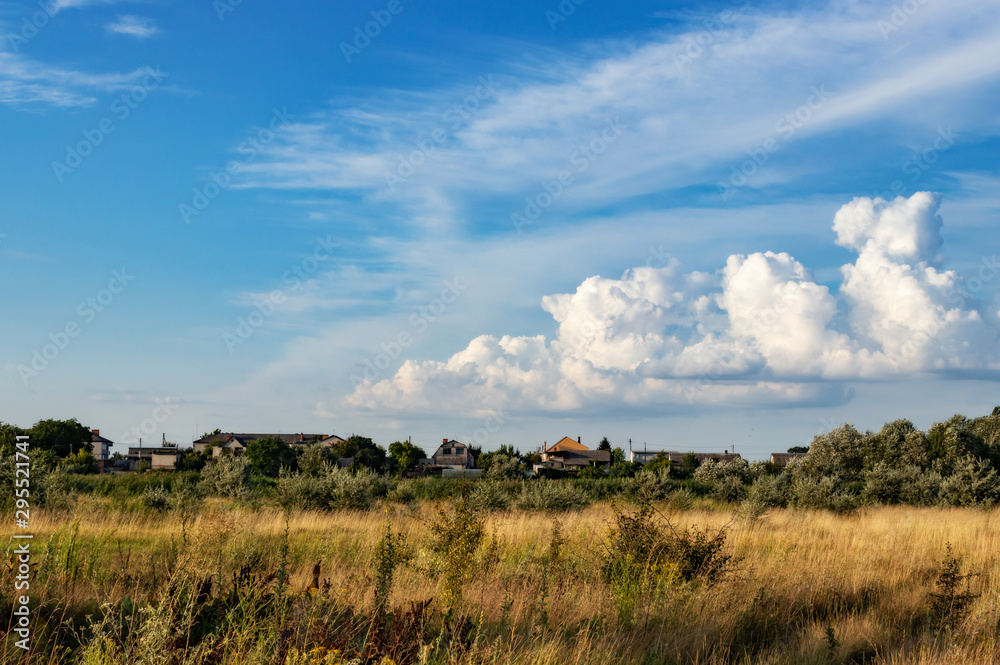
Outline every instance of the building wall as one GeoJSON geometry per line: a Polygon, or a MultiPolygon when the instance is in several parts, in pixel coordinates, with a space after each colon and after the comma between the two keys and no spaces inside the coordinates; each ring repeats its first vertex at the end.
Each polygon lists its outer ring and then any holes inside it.
{"type": "Polygon", "coordinates": [[[435,455],[434,460],[435,464],[442,466],[446,466],[456,468],[467,468],[472,466],[472,461],[471,454],[467,452],[465,454],[459,455],[435,455]]]}
{"type": "Polygon", "coordinates": [[[173,470],[179,455],[173,454],[160,454],[154,453],[151,457],[151,470],[173,470]]]}

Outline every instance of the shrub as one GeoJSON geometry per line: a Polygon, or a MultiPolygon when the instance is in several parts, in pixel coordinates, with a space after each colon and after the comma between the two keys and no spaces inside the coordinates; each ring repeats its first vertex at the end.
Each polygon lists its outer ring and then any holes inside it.
{"type": "Polygon", "coordinates": [[[394,503],[407,504],[414,502],[416,497],[416,496],[411,484],[404,482],[400,482],[388,493],[386,499],[394,503]]]}
{"type": "Polygon", "coordinates": [[[902,501],[908,504],[929,506],[939,504],[944,478],[938,471],[932,469],[924,470],[917,466],[912,465],[903,468],[904,479],[902,487],[902,501]]]}
{"type": "Polygon", "coordinates": [[[329,509],[332,493],[332,487],[326,477],[319,477],[302,473],[292,473],[283,469],[279,476],[277,488],[277,497],[280,504],[286,509],[319,510],[329,509]]]}
{"type": "Polygon", "coordinates": [[[601,478],[604,474],[603,470],[599,467],[595,466],[590,466],[580,469],[577,473],[577,477],[581,479],[596,479],[601,478]]]}
{"type": "Polygon", "coordinates": [[[783,507],[788,504],[790,487],[788,474],[783,473],[776,476],[772,475],[761,475],[753,481],[746,493],[746,501],[766,508],[783,507]]]}
{"type": "Polygon", "coordinates": [[[86,449],[80,449],[75,453],[66,457],[60,464],[67,473],[84,474],[93,474],[98,472],[99,468],[98,464],[92,453],[86,449]]]}
{"type": "Polygon", "coordinates": [[[491,461],[484,474],[485,478],[494,480],[511,479],[520,479],[522,476],[520,458],[511,455],[501,454],[493,454],[491,461]]]}
{"type": "Polygon", "coordinates": [[[206,467],[202,474],[202,487],[208,493],[240,500],[245,500],[249,498],[250,484],[250,469],[245,457],[229,454],[222,454],[206,467]]]}
{"type": "Polygon", "coordinates": [[[954,472],[941,482],[941,499],[945,504],[953,506],[988,508],[997,503],[1000,498],[1000,478],[988,461],[967,457],[955,463],[954,472]]]}
{"type": "Polygon", "coordinates": [[[858,504],[858,498],[850,493],[847,486],[843,484],[838,476],[825,476],[819,479],[796,476],[793,480],[791,488],[790,504],[797,508],[808,509],[823,509],[838,512],[847,512],[856,508],[858,504]]]}
{"type": "Polygon", "coordinates": [[[336,467],[328,466],[326,474],[318,477],[284,471],[278,476],[277,491],[279,501],[285,508],[314,509],[351,509],[366,510],[372,508],[378,500],[389,496],[390,492],[396,488],[396,482],[364,468],[354,472],[336,467]]]}
{"type": "Polygon", "coordinates": [[[169,509],[171,496],[169,492],[162,486],[147,488],[142,495],[140,500],[143,506],[148,510],[159,512],[165,512],[169,509]]]}
{"type": "Polygon", "coordinates": [[[383,527],[382,536],[376,551],[375,587],[373,617],[373,628],[376,633],[385,619],[389,606],[389,601],[396,569],[401,565],[412,559],[412,552],[406,543],[405,536],[401,533],[394,533],[388,518],[383,527]]]}
{"type": "Polygon", "coordinates": [[[620,620],[628,621],[640,599],[662,586],[678,581],[690,581],[699,579],[709,584],[716,582],[732,568],[732,556],[725,552],[728,524],[714,533],[693,527],[679,531],[665,518],[656,512],[648,502],[643,502],[634,513],[624,513],[615,506],[613,522],[609,525],[601,569],[602,577],[609,586],[620,620]]]}
{"type": "Polygon", "coordinates": [[[564,479],[568,478],[570,474],[567,470],[563,469],[550,468],[546,467],[541,467],[536,472],[538,477],[544,479],[564,479]]]}
{"type": "Polygon", "coordinates": [[[733,557],[725,552],[728,524],[713,532],[695,527],[686,528],[682,531],[676,529],[670,521],[655,511],[649,503],[642,503],[635,512],[627,514],[614,507],[614,519],[608,530],[608,540],[604,565],[605,569],[616,561],[630,560],[635,565],[648,568],[658,564],[670,563],[674,565],[679,576],[685,580],[701,579],[708,583],[715,583],[732,568],[733,557]]]}
{"type": "Polygon", "coordinates": [[[694,480],[707,484],[717,483],[731,477],[735,477],[742,482],[746,478],[748,463],[742,459],[735,459],[729,462],[723,462],[716,459],[708,459],[691,474],[694,480]]]}
{"type": "Polygon", "coordinates": [[[313,444],[306,447],[298,459],[298,467],[303,475],[316,477],[325,475],[329,467],[337,464],[337,456],[335,451],[330,447],[324,447],[318,444],[313,444]]]}
{"type": "Polygon", "coordinates": [[[715,483],[711,492],[711,496],[721,501],[728,502],[737,502],[742,500],[746,495],[746,487],[740,478],[733,476],[726,476],[715,483]]]}
{"type": "Polygon", "coordinates": [[[463,588],[477,568],[476,554],[486,534],[485,524],[479,512],[474,510],[462,501],[458,501],[449,509],[438,509],[438,520],[430,525],[432,538],[431,549],[438,557],[444,573],[444,585],[443,600],[446,606],[452,607],[461,602],[463,588]]]}
{"type": "Polygon", "coordinates": [[[557,511],[583,508],[590,504],[590,500],[582,490],[575,486],[564,482],[541,479],[524,483],[521,492],[516,501],[517,507],[523,510],[552,510],[557,511]]]}
{"type": "Polygon", "coordinates": [[[961,558],[952,556],[951,546],[948,542],[946,555],[942,563],[936,586],[937,591],[930,594],[928,605],[931,623],[935,630],[951,630],[957,627],[969,613],[971,603],[981,595],[971,593],[969,587],[970,574],[960,574],[961,558]]]}
{"type": "Polygon", "coordinates": [[[76,504],[77,492],[73,477],[62,468],[57,469],[43,476],[39,484],[42,491],[40,492],[41,504],[50,509],[68,511],[76,504]]]}
{"type": "Polygon", "coordinates": [[[894,504],[902,501],[904,483],[907,477],[903,470],[891,468],[886,462],[878,462],[875,466],[865,471],[863,476],[864,484],[860,498],[863,503],[872,505],[889,504],[894,504]]]}
{"type": "Polygon", "coordinates": [[[671,467],[666,465],[655,469],[648,465],[635,475],[636,485],[636,494],[648,500],[662,500],[668,498],[673,491],[677,489],[679,482],[671,477],[671,467]]]}
{"type": "Polygon", "coordinates": [[[393,481],[364,467],[352,472],[337,468],[331,470],[327,477],[328,481],[332,482],[333,490],[330,507],[340,509],[370,509],[378,499],[386,497],[395,485],[393,481]]]}
{"type": "Polygon", "coordinates": [[[473,485],[472,481],[465,479],[447,479],[439,477],[427,477],[408,481],[408,485],[412,490],[416,500],[440,500],[460,497],[463,493],[467,493],[473,485]]]}
{"type": "Polygon", "coordinates": [[[468,503],[473,509],[485,512],[507,509],[511,503],[511,493],[508,488],[510,486],[494,481],[484,481],[477,484],[475,489],[468,495],[468,503]]]}

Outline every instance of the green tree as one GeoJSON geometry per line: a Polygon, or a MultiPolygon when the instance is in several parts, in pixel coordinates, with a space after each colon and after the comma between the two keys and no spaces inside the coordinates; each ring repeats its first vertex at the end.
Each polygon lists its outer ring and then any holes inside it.
{"type": "Polygon", "coordinates": [[[325,447],[317,444],[313,444],[306,447],[298,459],[298,465],[300,472],[304,475],[318,477],[325,475],[327,471],[328,465],[337,465],[337,455],[335,450],[331,447],[325,447]]]}
{"type": "Polygon", "coordinates": [[[331,448],[339,458],[348,458],[355,457],[360,450],[378,448],[371,438],[359,436],[361,435],[352,434],[348,439],[339,443],[333,444],[331,448]]]}
{"type": "Polygon", "coordinates": [[[381,448],[371,438],[353,434],[348,439],[331,447],[338,458],[354,458],[353,469],[367,468],[380,473],[384,471],[387,457],[385,449],[381,448]]]}
{"type": "Polygon", "coordinates": [[[622,464],[626,463],[625,455],[625,451],[620,447],[616,447],[611,450],[611,464],[622,464]]]}
{"type": "Polygon", "coordinates": [[[41,420],[33,425],[30,431],[32,449],[49,450],[58,457],[65,457],[82,449],[92,453],[93,447],[91,440],[92,435],[90,430],[85,427],[74,418],[67,420],[57,420],[51,419],[41,420]]]}
{"type": "Polygon", "coordinates": [[[413,468],[422,459],[427,457],[425,451],[408,441],[403,442],[397,441],[389,445],[388,452],[398,471],[402,472],[413,468]]]}
{"type": "Polygon", "coordinates": [[[363,469],[367,469],[381,474],[385,469],[387,456],[385,450],[380,447],[373,444],[373,447],[368,447],[360,448],[355,454],[352,469],[356,470],[363,469]]]}
{"type": "Polygon", "coordinates": [[[0,455],[13,455],[16,449],[15,445],[17,441],[16,437],[25,435],[26,431],[21,428],[11,424],[0,422],[0,455]]]}
{"type": "Polygon", "coordinates": [[[202,436],[203,439],[208,437],[217,435],[222,434],[221,430],[217,428],[213,432],[205,433],[202,436]]]}
{"type": "Polygon", "coordinates": [[[860,432],[850,424],[845,424],[827,433],[814,437],[808,456],[804,458],[802,464],[799,468],[804,474],[813,478],[824,476],[836,476],[845,481],[853,481],[858,479],[865,465],[866,434],[860,432]]]}
{"type": "Polygon", "coordinates": [[[789,453],[808,453],[809,449],[809,446],[792,446],[786,451],[789,453]]]}
{"type": "Polygon", "coordinates": [[[692,451],[684,455],[680,471],[686,477],[692,476],[700,465],[697,457],[692,451]]]}
{"type": "Polygon", "coordinates": [[[600,450],[611,450],[612,448],[611,443],[607,437],[603,437],[600,442],[597,449],[600,450]]]}
{"type": "Polygon", "coordinates": [[[182,452],[182,457],[176,462],[175,469],[178,471],[201,471],[212,458],[211,448],[204,451],[195,451],[192,449],[188,449],[182,452]]]}
{"type": "Polygon", "coordinates": [[[672,462],[664,451],[659,451],[654,459],[645,464],[644,469],[654,472],[664,469],[670,470],[673,466],[672,462]]]}
{"type": "Polygon", "coordinates": [[[936,423],[927,431],[927,445],[932,462],[940,459],[941,468],[949,474],[960,462],[969,457],[977,459],[989,457],[989,451],[986,445],[973,429],[969,428],[969,422],[963,415],[957,414],[947,421],[936,423]]]}
{"type": "Polygon", "coordinates": [[[277,477],[283,466],[292,469],[297,468],[297,457],[295,453],[287,443],[278,437],[266,437],[249,442],[246,451],[246,457],[252,470],[261,475],[271,477],[277,477]]]}
{"type": "Polygon", "coordinates": [[[519,458],[514,456],[497,452],[492,454],[489,467],[484,473],[484,477],[492,479],[517,479],[521,478],[521,462],[519,458]]]}
{"type": "Polygon", "coordinates": [[[97,473],[99,469],[98,463],[90,451],[84,449],[80,449],[63,459],[60,466],[69,473],[86,474],[90,474],[97,473]]]}
{"type": "Polygon", "coordinates": [[[524,461],[519,451],[510,445],[503,444],[495,451],[484,453],[480,456],[477,465],[486,474],[496,461],[501,458],[513,458],[517,460],[518,464],[522,464],[524,461]]]}

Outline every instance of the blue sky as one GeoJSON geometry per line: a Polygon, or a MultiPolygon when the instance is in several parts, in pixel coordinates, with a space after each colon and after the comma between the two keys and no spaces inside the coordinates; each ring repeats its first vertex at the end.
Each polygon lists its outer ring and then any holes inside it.
{"type": "Polygon", "coordinates": [[[59,0],[0,3],[0,184],[0,272],[8,315],[0,325],[0,419],[26,426],[43,417],[75,417],[118,442],[166,438],[184,444],[205,430],[365,433],[384,444],[408,436],[430,449],[441,437],[528,449],[567,435],[684,450],[732,448],[754,458],[801,443],[845,421],[869,429],[903,416],[923,427],[958,412],[976,416],[1000,403],[996,245],[1000,8],[989,2],[676,3],[496,2],[231,3],[59,0]]]}

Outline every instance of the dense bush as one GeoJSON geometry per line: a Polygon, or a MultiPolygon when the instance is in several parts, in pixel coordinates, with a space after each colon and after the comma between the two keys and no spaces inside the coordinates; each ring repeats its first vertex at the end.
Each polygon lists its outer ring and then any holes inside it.
{"type": "Polygon", "coordinates": [[[590,504],[591,500],[576,486],[558,481],[540,479],[524,483],[520,493],[516,500],[516,506],[523,510],[548,510],[557,511],[583,508],[590,504]]]}
{"type": "Polygon", "coordinates": [[[467,502],[471,508],[484,512],[508,509],[512,502],[512,496],[518,487],[518,482],[484,481],[477,484],[474,490],[469,494],[467,502]]]}
{"type": "Polygon", "coordinates": [[[635,492],[637,496],[641,496],[651,500],[664,500],[679,487],[679,481],[671,477],[671,467],[663,465],[658,468],[645,468],[637,473],[635,477],[635,492]]]}
{"type": "Polygon", "coordinates": [[[276,490],[280,503],[287,507],[303,509],[353,509],[364,510],[372,508],[378,500],[388,497],[391,491],[396,489],[397,481],[363,468],[352,471],[333,466],[326,466],[326,474],[318,476],[283,471],[279,477],[276,490]]]}
{"type": "Polygon", "coordinates": [[[492,457],[489,467],[484,473],[484,477],[494,480],[513,479],[518,479],[522,477],[522,465],[520,459],[512,455],[507,455],[499,454],[492,457]]]}
{"type": "Polygon", "coordinates": [[[169,509],[171,495],[162,485],[161,486],[145,490],[141,497],[141,503],[146,509],[157,512],[164,512],[169,509]]]}
{"type": "Polygon", "coordinates": [[[250,489],[251,470],[246,457],[228,454],[222,454],[211,462],[201,473],[202,485],[206,493],[222,496],[239,500],[244,500],[249,497],[250,489]]]}

